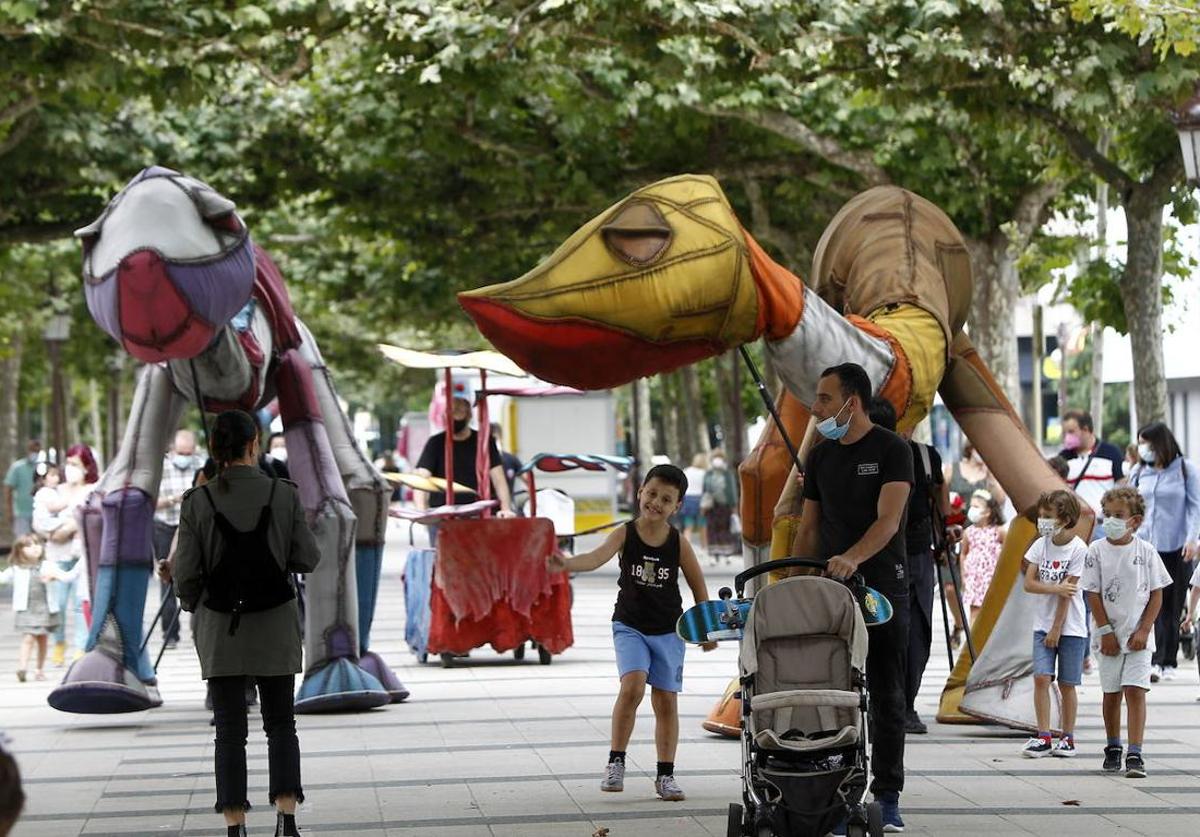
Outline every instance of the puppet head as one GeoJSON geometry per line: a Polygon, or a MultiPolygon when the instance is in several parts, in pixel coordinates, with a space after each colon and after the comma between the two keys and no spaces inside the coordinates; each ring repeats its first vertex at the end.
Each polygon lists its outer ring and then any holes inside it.
{"type": "MultiPolygon", "coordinates": [[[[710,176],[681,175],[644,187],[588,222],[532,271],[514,281],[459,294],[459,302],[494,346],[543,380],[586,389],[607,388],[713,356],[756,338],[769,328],[770,293],[764,293],[754,246],[742,229],[718,183],[710,176]]],[[[798,294],[799,282],[789,274],[787,279],[798,294]]]]}
{"type": "Polygon", "coordinates": [[[98,219],[74,234],[83,241],[85,293],[92,318],[133,356],[147,363],[195,357],[207,347],[221,329],[250,299],[255,275],[254,253],[247,229],[235,210],[235,204],[203,183],[157,165],[143,170],[114,197],[98,219]]]}

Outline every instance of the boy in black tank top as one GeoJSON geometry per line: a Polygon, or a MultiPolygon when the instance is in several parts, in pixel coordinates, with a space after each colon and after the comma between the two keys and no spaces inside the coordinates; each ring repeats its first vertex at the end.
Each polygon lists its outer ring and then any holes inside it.
{"type": "MultiPolygon", "coordinates": [[[[639,518],[611,533],[599,548],[570,558],[557,553],[548,560],[550,570],[585,572],[599,568],[620,552],[619,590],[613,618],[613,631],[621,686],[612,714],[611,752],[600,790],[612,792],[623,791],[626,748],[634,727],[637,709],[644,696],[646,684],[650,683],[656,724],[657,765],[656,794],[664,800],[679,801],[686,797],[673,776],[678,736],[677,694],[682,688],[684,644],[674,631],[683,609],[678,580],[681,572],[698,603],[709,599],[703,573],[690,544],[667,520],[680,508],[688,483],[683,471],[672,465],[657,465],[649,471],[638,494],[639,518]]],[[[711,650],[715,643],[703,647],[711,650]]]]}

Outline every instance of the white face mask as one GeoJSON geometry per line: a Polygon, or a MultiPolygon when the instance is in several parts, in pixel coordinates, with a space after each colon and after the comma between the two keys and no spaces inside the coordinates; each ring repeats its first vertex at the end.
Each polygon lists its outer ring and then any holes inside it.
{"type": "Polygon", "coordinates": [[[85,478],[85,473],[83,469],[76,465],[70,464],[66,464],[64,470],[67,483],[72,484],[82,483],[85,478]]]}
{"type": "Polygon", "coordinates": [[[969,521],[974,524],[978,524],[985,516],[985,509],[973,506],[969,508],[967,515],[969,521]]]}
{"type": "Polygon", "coordinates": [[[1037,523],[1037,527],[1039,535],[1045,537],[1053,537],[1058,535],[1064,529],[1059,524],[1057,520],[1053,518],[1045,518],[1039,517],[1037,523]]]}
{"type": "Polygon", "coordinates": [[[725,467],[725,460],[719,457],[715,457],[712,462],[713,467],[717,468],[721,468],[725,467]]]}
{"type": "Polygon", "coordinates": [[[284,447],[271,448],[270,454],[271,458],[278,462],[286,463],[287,459],[287,449],[284,447]]]}
{"type": "Polygon", "coordinates": [[[1148,442],[1140,442],[1137,449],[1139,458],[1143,463],[1150,464],[1154,464],[1157,458],[1153,448],[1148,442]]]}
{"type": "Polygon", "coordinates": [[[1114,541],[1122,539],[1128,532],[1128,522],[1119,518],[1110,517],[1104,519],[1102,526],[1106,537],[1114,541]]]}

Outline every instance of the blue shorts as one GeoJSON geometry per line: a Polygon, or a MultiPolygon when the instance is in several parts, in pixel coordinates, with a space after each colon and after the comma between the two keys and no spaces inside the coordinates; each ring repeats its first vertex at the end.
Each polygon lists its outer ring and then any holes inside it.
{"type": "Polygon", "coordinates": [[[681,528],[695,528],[703,525],[704,519],[701,508],[701,495],[685,495],[682,502],[682,506],[678,514],[681,528]]]}
{"type": "Polygon", "coordinates": [[[613,636],[619,676],[623,677],[630,672],[642,671],[647,673],[647,682],[653,687],[664,691],[677,692],[682,691],[682,679],[685,644],[676,633],[647,635],[618,621],[613,621],[613,636]]]}
{"type": "Polygon", "coordinates": [[[1087,637],[1060,636],[1058,648],[1048,648],[1044,644],[1047,631],[1034,631],[1033,650],[1033,662],[1034,674],[1055,677],[1057,660],[1057,679],[1060,684],[1076,686],[1082,682],[1083,663],[1088,647],[1087,637]]]}

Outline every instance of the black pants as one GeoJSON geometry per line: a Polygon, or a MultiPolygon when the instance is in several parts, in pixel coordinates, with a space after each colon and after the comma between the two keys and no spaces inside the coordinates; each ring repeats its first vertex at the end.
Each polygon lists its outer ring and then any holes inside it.
{"type": "MultiPolygon", "coordinates": [[[[216,729],[214,761],[217,798],[215,809],[218,813],[231,809],[242,810],[251,808],[247,798],[246,742],[248,731],[246,696],[247,678],[242,676],[209,678],[216,729]]],[[[300,771],[300,754],[293,709],[294,675],[257,677],[264,733],[268,736],[269,800],[273,805],[279,795],[294,795],[298,802],[303,800],[300,771]]]]}
{"type": "Polygon", "coordinates": [[[1189,577],[1187,571],[1188,565],[1183,560],[1181,549],[1168,552],[1159,552],[1160,556],[1172,580],[1172,584],[1162,590],[1162,605],[1154,627],[1156,649],[1152,660],[1154,664],[1172,668],[1176,667],[1179,647],[1179,627],[1186,597],[1189,577]]]}
{"type": "Polygon", "coordinates": [[[904,783],[905,707],[906,676],[909,640],[910,602],[907,595],[889,595],[894,611],[893,618],[885,624],[868,628],[867,680],[872,724],[871,745],[872,793],[902,792],[904,783]]]}
{"type": "MultiPolygon", "coordinates": [[[[167,583],[160,582],[160,602],[164,602],[161,618],[161,627],[165,641],[179,642],[180,637],[180,628],[179,623],[180,615],[178,602],[172,587],[167,583]]],[[[156,560],[164,560],[169,556],[171,544],[177,527],[155,520],[153,526],[153,546],[156,560]]]]}
{"type": "Polygon", "coordinates": [[[915,702],[931,652],[935,573],[932,552],[928,549],[909,553],[909,611],[910,615],[905,696],[907,710],[915,710],[915,702]]]}

